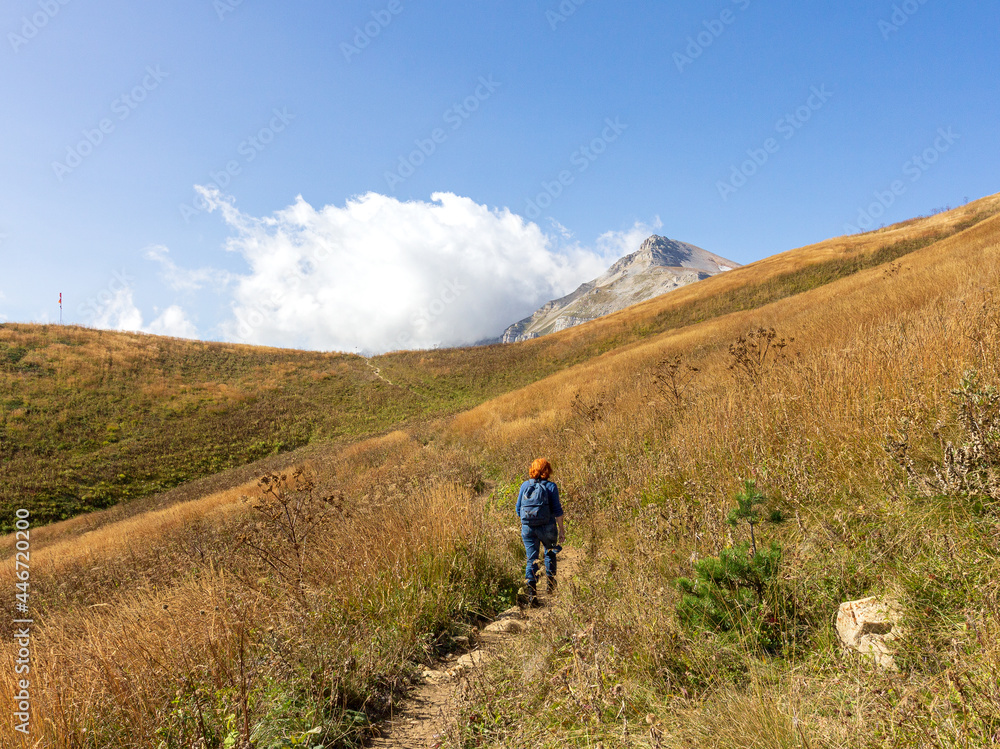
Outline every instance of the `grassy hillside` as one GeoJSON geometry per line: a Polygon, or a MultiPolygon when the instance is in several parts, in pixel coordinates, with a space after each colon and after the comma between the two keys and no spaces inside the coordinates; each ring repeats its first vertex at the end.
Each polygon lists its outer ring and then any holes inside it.
{"type": "Polygon", "coordinates": [[[14,506],[29,508],[41,523],[151,495],[195,479],[310,444],[359,439],[421,418],[456,412],[607,352],[697,322],[763,306],[899,258],[978,223],[1000,209],[1000,200],[993,196],[945,214],[854,237],[840,238],[780,255],[682,289],[589,325],[519,345],[390,354],[367,361],[359,357],[186,341],[58,326],[0,325],[0,520],[8,530],[14,506]]]}
{"type": "Polygon", "coordinates": [[[427,407],[405,393],[390,393],[360,358],[203,343],[55,326],[40,327],[8,324],[0,328],[0,454],[3,464],[0,498],[7,523],[14,505],[26,507],[42,522],[162,491],[178,484],[318,440],[343,439],[381,431],[427,407]]]}
{"type": "MultiPolygon", "coordinates": [[[[373,360],[390,386],[359,359],[343,360],[372,389],[413,408],[379,409],[348,398],[364,429],[402,428],[355,444],[315,442],[306,467],[308,482],[252,485],[124,520],[75,519],[32,532],[32,598],[37,679],[31,707],[41,746],[82,747],[295,746],[355,746],[397,702],[420,663],[456,647],[476,621],[510,602],[521,570],[512,498],[530,460],[544,454],[554,462],[569,520],[570,543],[586,552],[580,578],[564,586],[547,628],[528,638],[521,657],[500,662],[467,689],[449,747],[650,747],[964,747],[993,745],[1000,730],[1000,571],[995,543],[1000,529],[1000,263],[1000,219],[996,196],[944,215],[786,253],[551,337],[509,347],[395,354],[373,360]],[[680,579],[694,579],[705,560],[746,557],[747,526],[726,523],[744,481],[753,479],[767,502],[756,540],[777,546],[774,570],[718,594],[725,615],[713,620],[687,616],[680,579]],[[897,600],[907,628],[893,673],[840,649],[830,623],[840,602],[871,595],[897,600]],[[293,541],[278,506],[291,507],[299,529],[318,528],[307,542],[293,541]]],[[[0,675],[0,710],[11,712],[12,674],[0,675]]],[[[339,358],[278,352],[273,355],[329,362],[339,358]]],[[[304,386],[282,379],[260,395],[304,386]]],[[[2,658],[13,658],[10,631],[3,630],[2,658]]],[[[291,408],[281,426],[290,429],[304,416],[291,408]]],[[[14,569],[6,567],[0,585],[14,586],[14,569]]]]}
{"type": "MultiPolygon", "coordinates": [[[[1000,585],[996,540],[1000,525],[1000,313],[995,300],[1000,276],[1000,219],[994,219],[898,260],[762,308],[684,328],[542,381],[456,417],[451,427],[459,442],[511,480],[534,453],[553,455],[575,520],[574,537],[592,559],[586,574],[566,595],[556,623],[477,689],[455,734],[469,745],[508,747],[578,745],[821,747],[993,746],[1000,726],[1000,585]],[[694,578],[698,562],[731,554],[748,540],[748,528],[726,523],[743,481],[754,480],[767,500],[765,518],[776,510],[786,520],[757,527],[758,543],[781,545],[781,561],[758,603],[728,601],[736,623],[731,629],[683,620],[681,578],[694,578]],[[899,672],[881,672],[870,660],[842,652],[831,627],[839,603],[871,595],[889,597],[901,605],[908,634],[899,644],[899,672]],[[788,346],[763,359],[745,356],[748,331],[775,328],[788,346]],[[977,442],[985,448],[963,468],[949,463],[950,443],[971,455],[977,442]],[[678,399],[669,385],[677,360],[692,382],[678,399]],[[907,444],[912,480],[900,459],[899,444],[907,444]],[[983,480],[964,484],[956,476],[964,471],[983,480]],[[539,662],[545,664],[526,675],[522,664],[539,662]]],[[[740,578],[719,578],[723,590],[740,578]]]]}

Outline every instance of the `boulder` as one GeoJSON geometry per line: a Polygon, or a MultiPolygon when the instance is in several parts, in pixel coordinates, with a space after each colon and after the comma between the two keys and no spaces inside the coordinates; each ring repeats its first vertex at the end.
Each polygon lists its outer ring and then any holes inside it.
{"type": "Polygon", "coordinates": [[[843,603],[839,608],[836,620],[836,630],[839,638],[845,647],[867,655],[871,655],[879,666],[888,670],[897,670],[894,660],[894,643],[899,640],[902,634],[900,623],[901,616],[898,605],[890,601],[885,601],[877,597],[871,597],[843,603]]]}

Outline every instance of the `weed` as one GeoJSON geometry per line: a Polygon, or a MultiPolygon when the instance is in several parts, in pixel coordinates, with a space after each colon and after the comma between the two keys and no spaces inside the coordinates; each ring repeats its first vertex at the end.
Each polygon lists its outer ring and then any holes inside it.
{"type": "Polygon", "coordinates": [[[775,329],[758,328],[740,336],[736,341],[729,346],[730,363],[729,370],[734,372],[739,380],[753,386],[760,385],[764,378],[773,368],[775,364],[787,358],[784,350],[794,339],[779,338],[775,329]]]}
{"type": "Polygon", "coordinates": [[[924,497],[965,495],[978,503],[979,508],[984,501],[994,504],[1000,501],[1000,393],[995,386],[981,386],[978,372],[967,371],[959,387],[950,392],[957,401],[957,418],[964,442],[959,446],[941,436],[940,425],[934,428],[934,437],[938,440],[941,457],[940,461],[931,460],[926,468],[920,469],[912,456],[908,434],[904,433],[900,438],[887,440],[887,450],[897,463],[903,468],[912,487],[924,497]]]}
{"type": "Polygon", "coordinates": [[[322,532],[334,512],[343,516],[344,508],[341,498],[336,495],[317,496],[314,478],[298,467],[291,475],[271,473],[264,476],[258,481],[259,492],[253,497],[244,497],[259,520],[240,539],[241,548],[249,551],[294,591],[295,598],[307,613],[310,609],[305,587],[307,559],[319,551],[315,536],[322,532]]]}
{"type": "Polygon", "coordinates": [[[659,360],[653,375],[654,387],[662,399],[676,407],[682,406],[686,401],[685,395],[690,389],[700,370],[696,367],[683,363],[680,357],[659,360]]]}

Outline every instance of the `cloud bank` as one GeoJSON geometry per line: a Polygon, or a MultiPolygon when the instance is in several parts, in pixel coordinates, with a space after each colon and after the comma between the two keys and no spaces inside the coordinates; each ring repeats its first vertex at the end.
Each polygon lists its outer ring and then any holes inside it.
{"type": "Polygon", "coordinates": [[[98,313],[90,323],[94,327],[102,329],[135,332],[143,332],[158,335],[194,339],[198,337],[197,329],[178,305],[172,305],[165,310],[148,325],[143,325],[143,315],[134,302],[132,288],[122,287],[113,292],[109,301],[101,307],[98,313]]]}
{"type": "MultiPolygon", "coordinates": [[[[636,250],[652,229],[641,224],[626,232],[611,232],[599,238],[594,249],[561,242],[507,209],[493,209],[452,193],[435,193],[429,201],[403,201],[371,192],[340,206],[316,208],[302,199],[269,217],[256,218],[238,211],[232,199],[209,189],[199,188],[209,210],[217,210],[233,232],[225,248],[240,255],[249,267],[246,274],[225,275],[207,270],[187,272],[173,265],[161,247],[149,256],[162,264],[171,286],[184,289],[218,281],[231,296],[232,318],[221,324],[222,338],[256,344],[373,353],[391,350],[462,345],[493,337],[546,302],[601,274],[619,256],[636,250]]],[[[188,324],[182,314],[169,324],[181,327],[188,324]]]]}

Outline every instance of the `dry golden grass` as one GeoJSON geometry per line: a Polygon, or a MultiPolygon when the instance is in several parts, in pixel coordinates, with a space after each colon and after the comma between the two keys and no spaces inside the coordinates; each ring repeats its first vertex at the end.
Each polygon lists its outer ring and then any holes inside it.
{"type": "MultiPolygon", "coordinates": [[[[213,522],[239,508],[241,496],[256,493],[256,482],[198,499],[182,503],[160,510],[155,510],[122,520],[105,524],[90,514],[31,530],[31,538],[34,566],[43,569],[51,565],[54,571],[63,563],[72,560],[115,557],[127,547],[140,547],[181,531],[195,520],[213,522]]],[[[14,551],[14,536],[6,536],[2,538],[4,559],[12,556],[14,551]]]]}
{"type": "MultiPolygon", "coordinates": [[[[241,487],[204,498],[108,524],[76,536],[46,543],[45,539],[66,530],[42,528],[32,532],[31,569],[36,585],[43,580],[54,580],[80,573],[118,565],[135,567],[152,552],[157,554],[171,540],[190,536],[192,527],[203,524],[222,528],[233,521],[234,515],[244,511],[242,496],[257,493],[256,484],[241,487]]],[[[0,573],[0,585],[13,591],[15,583],[14,570],[8,565],[0,573]]]]}
{"type": "MultiPolygon", "coordinates": [[[[519,666],[482,690],[465,715],[464,734],[512,748],[578,745],[682,747],[967,746],[990,727],[1000,669],[998,626],[1000,564],[982,539],[1000,531],[959,499],[944,504],[913,499],[884,445],[907,419],[917,447],[933,455],[935,424],[947,439],[957,438],[952,391],[967,369],[977,369],[986,383],[1000,383],[1000,216],[883,265],[749,311],[736,312],[627,344],[439,423],[409,427],[340,450],[309,466],[321,492],[355,500],[327,529],[304,569],[305,597],[242,543],[248,535],[263,544],[260,521],[233,491],[115,523],[81,517],[37,532],[38,614],[33,712],[37,747],[196,746],[196,736],[257,736],[261,745],[324,725],[323,741],[333,747],[359,711],[378,717],[399,697],[408,661],[427,657],[454,619],[488,605],[484,592],[504,564],[518,575],[509,532],[513,494],[531,458],[549,456],[563,492],[572,543],[582,545],[590,562],[530,654],[530,679],[519,666]],[[751,475],[792,521],[769,532],[786,547],[785,575],[810,628],[801,649],[778,662],[682,630],[674,616],[676,578],[690,573],[691,561],[735,544],[740,532],[725,523],[734,488],[751,475]],[[904,678],[890,677],[838,653],[827,623],[838,602],[870,593],[894,594],[927,620],[904,678]],[[730,343],[753,329],[772,328],[795,342],[762,365],[756,382],[731,369],[730,343]],[[699,370],[680,402],[669,399],[655,384],[661,361],[677,358],[699,370]],[[481,505],[473,495],[491,488],[493,497],[481,505]]],[[[1000,206],[997,195],[951,213],[860,236],[837,239],[754,264],[585,326],[510,349],[513,355],[572,348],[588,337],[628,330],[677,305],[830,258],[938,232],[1000,206]]],[[[447,352],[421,355],[420,367],[445,377],[454,365],[447,352]]],[[[10,714],[11,675],[0,678],[0,710],[10,714]]],[[[241,396],[219,386],[212,400],[241,396]]],[[[5,638],[0,659],[12,655],[5,638]]]]}
{"type": "Polygon", "coordinates": [[[522,681],[508,671],[486,686],[467,710],[465,730],[493,737],[493,746],[544,747],[602,741],[604,746],[723,747],[980,746],[1000,728],[1000,649],[990,635],[1000,616],[999,561],[993,540],[1000,529],[995,514],[977,517],[966,499],[915,500],[885,448],[886,438],[907,427],[925,456],[940,455],[938,439],[959,440],[953,391],[967,370],[979,371],[981,382],[1000,386],[1000,218],[993,218],[901,259],[753,311],[732,314],[613,351],[459,415],[449,423],[460,442],[511,477],[535,454],[552,458],[574,536],[593,556],[591,572],[566,600],[566,615],[533,646],[545,652],[540,680],[522,681]],[[715,555],[742,539],[725,521],[736,487],[752,476],[791,521],[769,532],[785,546],[785,575],[811,632],[800,656],[772,665],[756,654],[681,635],[672,611],[679,599],[673,581],[690,573],[692,559],[715,555]],[[828,623],[839,602],[872,594],[894,596],[911,608],[913,634],[905,677],[880,674],[863,660],[841,655],[828,623]],[[761,326],[795,340],[751,382],[731,368],[730,343],[761,326]],[[682,404],[665,399],[652,378],[660,361],[677,356],[700,370],[682,404]],[[544,641],[571,644],[584,622],[596,631],[583,670],[568,670],[566,650],[545,649],[544,641]],[[570,674],[565,694],[547,685],[560,673],[570,674]],[[527,700],[538,707],[529,719],[517,708],[527,700]],[[620,681],[626,702],[608,693],[620,681]]]}
{"type": "MultiPolygon", "coordinates": [[[[282,715],[282,701],[296,696],[282,691],[283,680],[294,681],[296,664],[314,668],[331,659],[335,664],[352,663],[346,670],[334,669],[334,695],[320,696],[307,717],[297,721],[299,734],[324,720],[315,712],[326,704],[328,722],[346,710],[367,704],[356,695],[372,689],[388,674],[405,672],[405,663],[426,645],[419,621],[428,615],[444,617],[456,594],[448,580],[467,563],[452,560],[457,547],[474,548],[481,531],[468,489],[437,483],[407,494],[394,493],[337,513],[307,558],[308,597],[312,614],[302,612],[279,579],[265,580],[259,558],[237,554],[220,566],[210,565],[168,586],[153,578],[104,602],[50,609],[32,631],[32,742],[19,743],[12,737],[0,739],[1,746],[83,747],[200,746],[195,736],[245,737],[249,731],[259,741],[298,715],[282,715]],[[258,727],[265,717],[278,726],[258,727]]],[[[38,574],[62,574],[71,563],[85,556],[89,564],[104,562],[124,543],[153,543],[156,535],[200,513],[203,522],[218,522],[218,514],[248,510],[228,494],[103,528],[93,536],[49,546],[40,556],[38,574]]],[[[7,668],[0,679],[0,709],[11,712],[15,675],[7,668]]],[[[13,658],[12,646],[5,640],[0,657],[13,658]]],[[[395,686],[381,698],[390,704],[395,686]]]]}
{"type": "MultiPolygon", "coordinates": [[[[494,430],[486,442],[497,445],[522,437],[535,427],[551,425],[560,413],[565,420],[577,391],[595,397],[603,394],[641,397],[634,384],[646,382],[650,366],[661,357],[683,354],[689,362],[706,368],[700,380],[720,379],[728,362],[725,347],[739,335],[754,327],[776,327],[782,335],[804,341],[810,349],[890,345],[873,339],[872,327],[880,322],[927,310],[928,305],[976,296],[995,288],[998,266],[996,260],[1000,247],[1000,218],[992,218],[975,227],[902,259],[890,274],[884,267],[865,271],[798,296],[778,301],[759,310],[737,313],[677,330],[612,352],[495,399],[454,418],[454,429],[465,435],[481,434],[485,430],[494,430]]],[[[645,305],[663,304],[666,297],[650,301],[645,305]]],[[[899,362],[899,371],[911,363],[899,362]]],[[[940,340],[938,345],[949,345],[950,341],[940,340]]],[[[635,307],[625,313],[640,313],[635,307]]]]}

